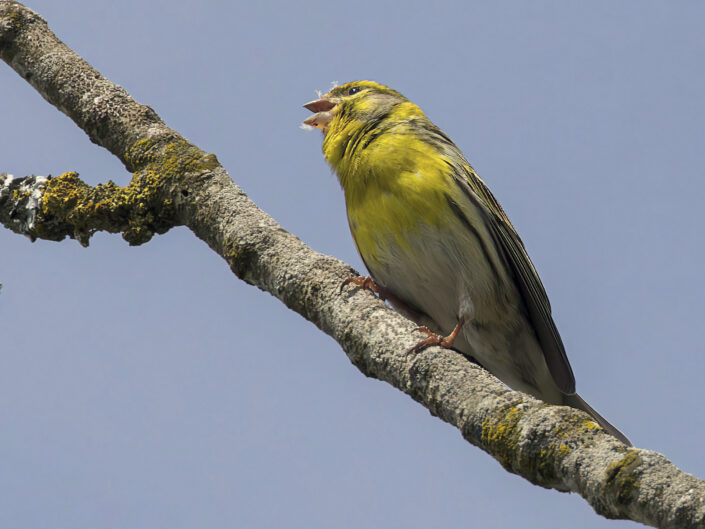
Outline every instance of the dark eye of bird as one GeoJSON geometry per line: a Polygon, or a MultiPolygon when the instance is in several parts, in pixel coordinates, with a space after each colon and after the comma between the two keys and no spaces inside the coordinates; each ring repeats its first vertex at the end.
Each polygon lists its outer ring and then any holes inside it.
{"type": "Polygon", "coordinates": [[[351,87],[348,91],[348,95],[352,95],[361,91],[361,87],[357,86],[353,86],[355,87],[351,87]]]}

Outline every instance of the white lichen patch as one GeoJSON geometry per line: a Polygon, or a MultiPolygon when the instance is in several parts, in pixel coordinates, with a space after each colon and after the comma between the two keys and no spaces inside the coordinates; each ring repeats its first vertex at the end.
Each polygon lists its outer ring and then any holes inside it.
{"type": "Polygon", "coordinates": [[[17,178],[9,174],[0,174],[0,218],[3,218],[3,224],[15,232],[24,234],[33,239],[37,216],[41,205],[41,199],[46,185],[49,180],[47,177],[31,175],[23,178],[17,178]]]}
{"type": "Polygon", "coordinates": [[[14,175],[10,174],[0,174],[0,190],[3,190],[5,188],[9,189],[10,185],[14,179],[14,175]]]}
{"type": "Polygon", "coordinates": [[[28,214],[27,217],[27,230],[34,230],[37,212],[40,206],[42,196],[45,186],[48,181],[48,178],[43,176],[35,176],[34,181],[30,184],[23,183],[19,189],[21,195],[27,194],[28,198],[26,206],[28,214]]]}

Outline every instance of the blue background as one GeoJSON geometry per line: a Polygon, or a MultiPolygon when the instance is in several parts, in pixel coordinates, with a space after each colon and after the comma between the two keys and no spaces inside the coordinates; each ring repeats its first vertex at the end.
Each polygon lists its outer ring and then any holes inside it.
{"type": "MultiPolygon", "coordinates": [[[[246,192],[281,224],[317,250],[340,258],[363,270],[347,229],[342,193],[320,154],[320,134],[298,130],[308,113],[300,106],[336,81],[372,79],[394,87],[416,102],[462,149],[502,203],[523,238],[545,284],[583,396],[641,447],[662,451],[685,471],[704,477],[702,388],[705,287],[703,272],[705,88],[702,2],[611,1],[387,2],[216,2],[37,0],[31,4],[70,47],[201,148],[214,153],[246,192]]],[[[460,434],[395,389],[359,374],[332,340],[273,298],[234,278],[224,261],[182,227],[133,249],[117,236],[98,234],[86,251],[74,241],[35,243],[0,229],[0,455],[0,526],[30,528],[199,528],[203,527],[372,528],[476,527],[615,528],[635,525],[601,519],[580,497],[540,489],[504,471],[492,458],[463,441],[460,434]]],[[[123,167],[4,64],[0,66],[0,170],[21,176],[77,170],[88,183],[130,181],[123,167]]]]}

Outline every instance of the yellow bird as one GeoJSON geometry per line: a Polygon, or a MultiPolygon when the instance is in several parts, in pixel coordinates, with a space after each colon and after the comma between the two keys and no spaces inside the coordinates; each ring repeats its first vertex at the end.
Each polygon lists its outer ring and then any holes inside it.
{"type": "Polygon", "coordinates": [[[629,440],[595,411],[575,391],[575,379],[561,339],[551,315],[551,308],[545,290],[522,242],[503,209],[451,139],[425,116],[421,109],[395,90],[371,81],[356,81],[339,86],[304,107],[315,113],[303,122],[324,131],[323,152],[344,190],[349,225],[357,249],[372,277],[350,280],[371,289],[418,322],[430,319],[436,328],[449,333],[445,338],[428,331],[429,337],[418,344],[417,349],[434,344],[451,347],[471,357],[513,389],[520,390],[552,404],[569,406],[586,411],[605,429],[628,446],[629,440]]]}

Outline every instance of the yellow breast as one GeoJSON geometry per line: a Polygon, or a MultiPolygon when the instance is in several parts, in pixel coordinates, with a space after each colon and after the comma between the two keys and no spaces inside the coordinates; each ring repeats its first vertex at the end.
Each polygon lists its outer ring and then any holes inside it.
{"type": "Polygon", "coordinates": [[[358,153],[354,171],[340,177],[344,189],[350,228],[360,253],[369,267],[382,258],[383,254],[391,244],[402,250],[409,249],[408,238],[418,233],[421,226],[439,227],[451,221],[447,216],[446,195],[452,184],[448,165],[434,148],[404,131],[396,133],[392,130],[384,134],[358,153]]]}

